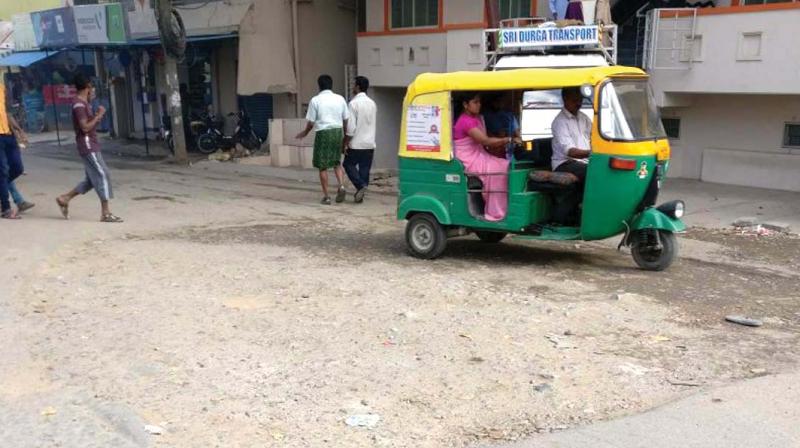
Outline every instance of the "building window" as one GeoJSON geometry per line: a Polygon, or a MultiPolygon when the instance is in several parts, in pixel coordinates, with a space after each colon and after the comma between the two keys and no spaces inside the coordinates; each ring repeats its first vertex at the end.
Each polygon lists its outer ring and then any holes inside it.
{"type": "Polygon", "coordinates": [[[784,147],[800,148],[800,123],[788,123],[785,125],[784,140],[784,147]]]}
{"type": "Polygon", "coordinates": [[[437,26],[439,21],[439,15],[438,0],[392,0],[392,8],[391,13],[392,17],[392,28],[404,28],[427,27],[437,26]]]}
{"type": "Polygon", "coordinates": [[[382,65],[381,53],[381,49],[373,47],[370,52],[369,63],[372,66],[378,66],[382,65]]]}
{"type": "Polygon", "coordinates": [[[406,64],[404,64],[405,58],[405,52],[404,47],[397,47],[395,48],[394,57],[394,65],[397,66],[402,66],[406,64]]]}
{"type": "Polygon", "coordinates": [[[499,0],[499,12],[501,20],[516,18],[530,17],[531,8],[531,4],[530,0],[499,0]]]}
{"type": "Polygon", "coordinates": [[[417,61],[418,66],[426,66],[430,65],[430,48],[426,46],[419,48],[418,52],[417,61]]]}
{"type": "Polygon", "coordinates": [[[680,118],[662,118],[662,123],[668,138],[676,140],[680,138],[680,118]]]}
{"type": "Polygon", "coordinates": [[[737,60],[744,61],[757,61],[761,60],[762,38],[762,32],[746,32],[740,34],[738,43],[737,60]]]}
{"type": "Polygon", "coordinates": [[[690,35],[684,35],[683,38],[682,47],[680,50],[679,58],[680,62],[701,62],[703,58],[703,36],[699,34],[694,34],[694,36],[690,35]]]}
{"type": "Polygon", "coordinates": [[[481,49],[481,45],[477,43],[470,43],[468,53],[468,64],[479,64],[482,62],[481,57],[482,53],[481,49]]]}

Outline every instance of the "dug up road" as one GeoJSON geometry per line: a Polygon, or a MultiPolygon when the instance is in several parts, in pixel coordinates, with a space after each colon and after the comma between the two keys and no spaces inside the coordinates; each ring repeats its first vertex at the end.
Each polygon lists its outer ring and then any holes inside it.
{"type": "Polygon", "coordinates": [[[617,252],[615,243],[534,243],[511,239],[495,245],[481,243],[473,236],[452,240],[443,259],[423,262],[406,255],[402,223],[394,219],[395,196],[378,188],[361,204],[319,205],[316,184],[217,171],[211,162],[187,169],[165,164],[114,158],[111,164],[117,196],[112,206],[127,222],[119,225],[100,224],[95,196],[77,198],[69,221],[61,220],[52,198],[81,178],[81,169],[71,151],[43,147],[26,155],[28,173],[18,185],[38,205],[20,221],[0,223],[4,237],[0,273],[0,441],[8,447],[462,447],[493,441],[515,440],[640,412],[701,390],[751,377],[796,371],[800,354],[798,288],[800,281],[800,239],[790,235],[752,236],[725,229],[694,228],[680,237],[681,257],[666,273],[638,271],[627,251],[617,252]],[[758,317],[765,323],[756,329],[724,322],[729,313],[758,317]]]}

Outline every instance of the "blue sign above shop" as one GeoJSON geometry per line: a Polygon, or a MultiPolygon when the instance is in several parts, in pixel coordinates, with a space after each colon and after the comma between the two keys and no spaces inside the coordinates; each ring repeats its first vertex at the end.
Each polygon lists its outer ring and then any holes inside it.
{"type": "Polygon", "coordinates": [[[60,48],[78,45],[78,39],[72,7],[54,9],[34,12],[30,14],[38,48],[60,48]]]}

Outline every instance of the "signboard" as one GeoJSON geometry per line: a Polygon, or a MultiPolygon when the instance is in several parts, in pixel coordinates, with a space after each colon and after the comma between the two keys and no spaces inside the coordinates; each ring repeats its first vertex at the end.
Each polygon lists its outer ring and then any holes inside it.
{"type": "Polygon", "coordinates": [[[13,43],[13,23],[6,21],[0,21],[0,50],[9,50],[14,48],[13,43]]]}
{"type": "Polygon", "coordinates": [[[446,161],[452,160],[452,125],[450,92],[437,92],[420,95],[406,102],[402,122],[399,150],[400,157],[409,158],[430,159],[446,161]]]}
{"type": "Polygon", "coordinates": [[[125,22],[124,13],[121,4],[116,3],[106,5],[107,33],[109,42],[114,43],[123,43],[127,42],[127,35],[125,27],[125,22]]]}
{"type": "Polygon", "coordinates": [[[68,7],[34,12],[30,14],[37,45],[41,48],[59,48],[73,46],[77,44],[77,36],[72,8],[68,7]]]}
{"type": "Polygon", "coordinates": [[[131,39],[137,39],[158,37],[158,28],[153,7],[155,0],[121,0],[121,4],[125,15],[125,19],[131,39]]]}
{"type": "Polygon", "coordinates": [[[502,29],[498,31],[498,40],[500,48],[506,49],[510,48],[563,46],[572,45],[597,45],[600,41],[600,35],[598,26],[571,26],[560,28],[555,27],[527,28],[518,28],[502,29]]]}
{"type": "Polygon", "coordinates": [[[74,102],[77,92],[74,86],[67,84],[49,84],[42,86],[42,90],[45,104],[50,105],[54,104],[59,105],[70,105],[74,102]]]}
{"type": "Polygon", "coordinates": [[[442,113],[440,107],[435,105],[411,105],[407,107],[406,118],[406,147],[407,151],[416,152],[439,152],[441,148],[442,113]]]}
{"type": "Polygon", "coordinates": [[[125,43],[125,32],[121,6],[118,4],[111,4],[107,5],[96,5],[76,6],[73,10],[78,42],[84,44],[125,43]]]}
{"type": "Polygon", "coordinates": [[[85,6],[76,6],[73,10],[75,21],[78,42],[83,44],[108,43],[108,38],[107,30],[106,9],[104,5],[87,5],[85,6]]]}
{"type": "Polygon", "coordinates": [[[26,14],[17,14],[12,16],[12,21],[14,30],[13,37],[15,51],[28,51],[38,49],[30,14],[24,13],[26,14]]]}

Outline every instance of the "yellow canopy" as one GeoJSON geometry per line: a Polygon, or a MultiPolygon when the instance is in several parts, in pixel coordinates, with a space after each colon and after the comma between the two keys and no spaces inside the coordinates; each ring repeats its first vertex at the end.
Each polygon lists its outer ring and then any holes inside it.
{"type": "Polygon", "coordinates": [[[408,88],[406,98],[413,98],[419,95],[430,93],[456,90],[467,91],[502,90],[525,89],[551,89],[588,84],[594,85],[608,77],[628,75],[637,76],[647,76],[640,68],[620,66],[605,66],[601,67],[566,69],[539,68],[483,72],[428,73],[419,75],[408,88]]]}

